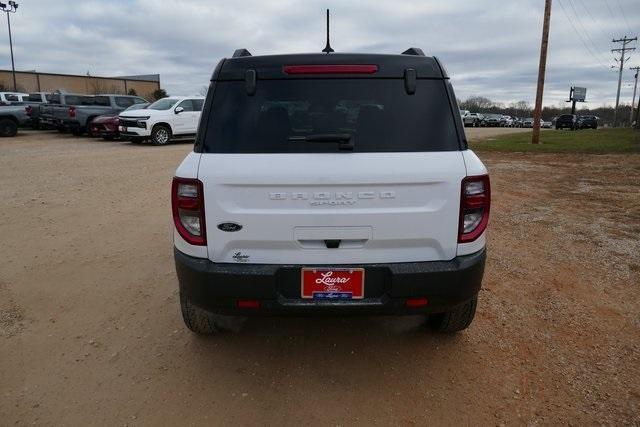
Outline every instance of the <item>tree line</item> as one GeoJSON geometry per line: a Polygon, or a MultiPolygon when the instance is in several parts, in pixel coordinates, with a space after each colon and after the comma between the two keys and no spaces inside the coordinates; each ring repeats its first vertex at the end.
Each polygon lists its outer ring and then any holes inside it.
{"type": "MultiPolygon", "coordinates": [[[[472,96],[464,100],[457,100],[461,110],[468,110],[472,112],[485,113],[491,113],[507,115],[514,117],[526,118],[533,117],[533,108],[528,102],[523,100],[507,104],[492,101],[488,98],[481,96],[472,96]]],[[[614,116],[614,108],[609,106],[603,106],[595,108],[584,107],[585,104],[578,103],[576,109],[576,114],[581,115],[594,115],[600,118],[600,124],[612,124],[614,116]]],[[[566,106],[549,106],[543,107],[542,116],[543,120],[550,120],[554,117],[564,114],[571,114],[571,104],[566,102],[566,106]]],[[[620,105],[618,111],[619,123],[624,126],[630,125],[631,105],[620,105]]]]}

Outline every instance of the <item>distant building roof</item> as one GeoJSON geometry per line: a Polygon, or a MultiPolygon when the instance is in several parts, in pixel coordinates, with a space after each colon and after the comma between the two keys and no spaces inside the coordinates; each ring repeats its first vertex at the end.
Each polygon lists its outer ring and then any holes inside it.
{"type": "Polygon", "coordinates": [[[158,74],[147,74],[143,75],[136,75],[118,76],[112,77],[115,78],[131,80],[154,81],[159,82],[160,80],[160,75],[158,74]]]}

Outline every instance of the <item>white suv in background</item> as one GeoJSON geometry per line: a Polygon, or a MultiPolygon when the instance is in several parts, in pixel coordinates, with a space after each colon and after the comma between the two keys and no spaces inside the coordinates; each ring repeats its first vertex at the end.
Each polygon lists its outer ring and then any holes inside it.
{"type": "Polygon", "coordinates": [[[159,100],[149,105],[146,109],[127,111],[119,116],[119,131],[122,138],[137,142],[148,139],[153,145],[165,145],[175,138],[191,138],[195,137],[201,114],[204,101],[204,96],[171,96],[159,100]]]}

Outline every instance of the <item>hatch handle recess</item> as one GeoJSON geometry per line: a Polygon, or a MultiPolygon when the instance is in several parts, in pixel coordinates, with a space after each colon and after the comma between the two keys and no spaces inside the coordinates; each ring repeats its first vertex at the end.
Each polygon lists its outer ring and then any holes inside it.
{"type": "Polygon", "coordinates": [[[404,70],[404,81],[405,89],[407,94],[412,95],[416,93],[417,80],[416,73],[415,69],[408,68],[404,70]]]}
{"type": "Polygon", "coordinates": [[[245,81],[246,91],[247,95],[252,96],[254,95],[256,91],[257,81],[256,71],[252,69],[248,69],[250,70],[246,70],[245,77],[245,81]]]}

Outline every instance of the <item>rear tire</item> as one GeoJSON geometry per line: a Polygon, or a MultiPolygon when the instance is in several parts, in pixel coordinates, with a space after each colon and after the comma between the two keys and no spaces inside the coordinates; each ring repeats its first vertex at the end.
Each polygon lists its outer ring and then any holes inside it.
{"type": "Polygon", "coordinates": [[[167,126],[163,125],[157,125],[153,127],[150,138],[152,144],[157,146],[160,145],[167,145],[171,138],[171,130],[167,126]]]}
{"type": "Polygon", "coordinates": [[[438,332],[451,333],[462,331],[468,327],[472,322],[474,318],[477,305],[477,297],[474,297],[473,299],[462,305],[448,312],[435,314],[429,316],[428,321],[430,328],[438,332]]]}
{"type": "Polygon", "coordinates": [[[4,118],[0,120],[0,137],[14,137],[18,131],[18,127],[16,122],[10,119],[4,118]]]}
{"type": "Polygon", "coordinates": [[[204,310],[192,304],[187,296],[180,292],[180,300],[182,316],[185,324],[192,332],[202,335],[212,335],[227,331],[239,331],[242,325],[243,319],[235,316],[229,316],[217,315],[204,310]]]}

